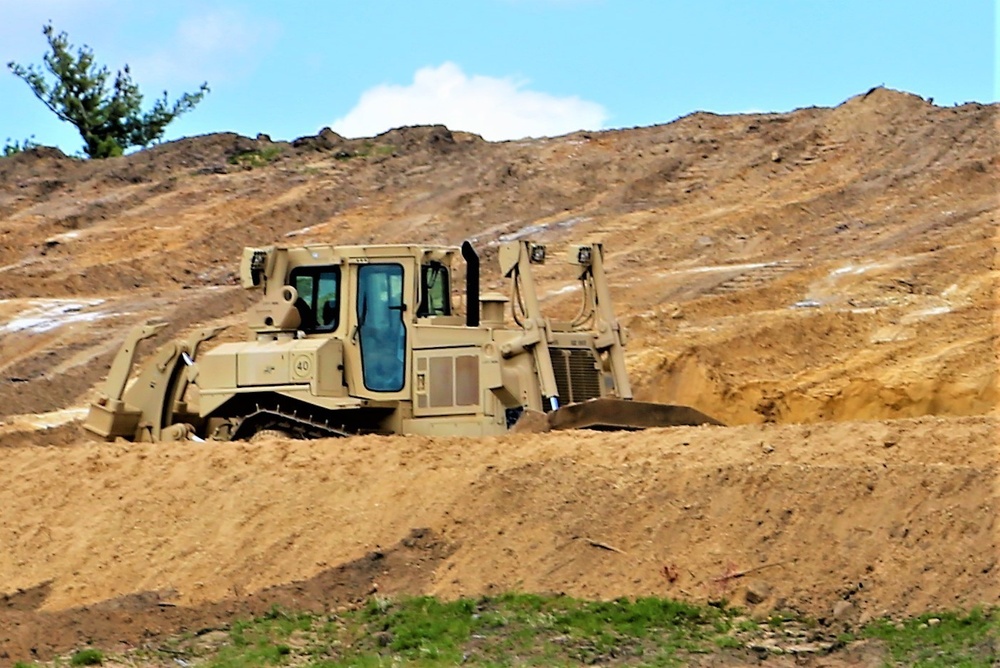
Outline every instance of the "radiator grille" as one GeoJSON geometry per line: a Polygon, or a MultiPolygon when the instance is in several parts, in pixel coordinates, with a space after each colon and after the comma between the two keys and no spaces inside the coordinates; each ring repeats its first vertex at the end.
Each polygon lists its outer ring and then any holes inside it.
{"type": "Polygon", "coordinates": [[[597,362],[591,349],[569,348],[552,348],[551,355],[553,369],[560,398],[562,404],[581,402],[601,396],[601,374],[597,367],[597,362]]]}

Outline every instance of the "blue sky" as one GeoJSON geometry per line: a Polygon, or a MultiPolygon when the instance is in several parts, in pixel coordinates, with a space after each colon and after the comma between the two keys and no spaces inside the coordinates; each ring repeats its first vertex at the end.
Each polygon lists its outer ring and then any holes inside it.
{"type": "MultiPolygon", "coordinates": [[[[87,44],[113,70],[129,63],[134,78],[149,98],[168,90],[171,100],[207,81],[213,90],[200,106],[170,126],[165,139],[221,131],[291,140],[329,126],[347,136],[370,136],[395,126],[438,122],[495,140],[664,123],[699,109],[717,112],[784,111],[803,106],[831,106],[879,84],[933,98],[938,105],[998,99],[998,0],[437,0],[218,1],[0,0],[0,62],[40,63],[46,44],[40,28],[48,19],[76,45],[87,44]]],[[[6,67],[0,73],[0,142],[28,138],[76,154],[82,144],[74,128],[57,120],[6,67]]]]}

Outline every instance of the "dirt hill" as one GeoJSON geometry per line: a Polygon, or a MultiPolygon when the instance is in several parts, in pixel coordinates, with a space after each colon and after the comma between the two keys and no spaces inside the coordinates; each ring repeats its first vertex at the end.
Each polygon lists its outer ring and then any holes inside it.
{"type": "MultiPolygon", "coordinates": [[[[514,588],[603,597],[644,593],[739,600],[747,580],[762,580],[771,593],[762,605],[829,617],[836,601],[849,600],[856,617],[1000,602],[997,572],[997,299],[998,109],[995,105],[934,106],[915,96],[878,88],[833,108],[808,108],[785,114],[720,116],[700,112],[661,126],[498,143],[439,127],[403,128],[366,140],[346,140],[328,131],[285,144],[224,134],[175,141],[122,158],[89,163],[43,148],[0,160],[0,508],[0,596],[0,648],[60,650],[86,637],[139,641],[145,628],[168,630],[278,601],[346,602],[374,590],[467,594],[514,588]],[[733,426],[609,435],[512,436],[492,441],[405,438],[170,447],[86,443],[75,422],[130,325],[152,317],[173,323],[155,343],[206,322],[231,324],[224,341],[244,337],[240,315],[253,298],[236,285],[241,247],[274,243],[458,242],[473,239],[491,272],[497,243],[506,234],[553,242],[581,239],[604,242],[619,312],[630,331],[628,361],[639,399],[691,404],[733,426]]],[[[545,265],[546,308],[558,312],[576,305],[564,275],[545,265]]]]}

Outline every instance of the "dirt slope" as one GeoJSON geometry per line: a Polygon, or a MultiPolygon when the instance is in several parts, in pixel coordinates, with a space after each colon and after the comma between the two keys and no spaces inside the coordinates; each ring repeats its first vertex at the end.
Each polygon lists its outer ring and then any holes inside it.
{"type": "MultiPolygon", "coordinates": [[[[588,239],[605,241],[619,306],[635,336],[629,360],[642,397],[670,401],[684,394],[729,423],[979,414],[998,401],[993,360],[998,139],[996,106],[935,107],[914,96],[876,88],[833,109],[805,109],[782,115],[716,116],[699,112],[664,126],[495,144],[438,127],[395,130],[370,140],[341,141],[332,132],[284,146],[224,134],[183,140],[120,159],[90,163],[33,152],[0,162],[0,315],[11,320],[0,331],[0,416],[76,405],[101,376],[127,324],[159,316],[175,324],[161,339],[195,323],[241,313],[249,298],[233,283],[242,246],[280,242],[478,242],[488,271],[499,235],[528,235],[543,241],[588,239]],[[273,164],[249,170],[245,157],[281,150],[273,164]]],[[[547,307],[570,310],[574,294],[552,281],[547,307]]]]}
{"type": "MultiPolygon", "coordinates": [[[[494,144],[440,127],[398,129],[369,140],[345,140],[329,132],[283,145],[226,134],[186,139],[118,159],[87,163],[41,149],[0,162],[0,546],[0,663],[67,649],[88,638],[105,644],[218,622],[276,601],[320,608],[358,600],[374,591],[471,594],[514,588],[601,597],[647,593],[740,601],[748,581],[759,580],[772,591],[761,608],[786,607],[827,618],[838,599],[853,602],[847,618],[1000,602],[997,568],[997,289],[998,119],[996,106],[936,107],[912,95],[876,88],[833,109],[809,108],[782,115],[690,115],[667,125],[494,144]],[[244,244],[476,241],[488,272],[504,234],[554,243],[576,239],[604,241],[618,309],[630,332],[628,363],[639,398],[690,404],[735,426],[628,434],[569,434],[481,441],[403,438],[176,447],[86,443],[75,421],[130,325],[155,316],[172,322],[159,341],[205,322],[229,324],[224,341],[243,337],[240,314],[253,299],[236,285],[236,261],[244,244]]],[[[565,274],[545,265],[545,307],[557,314],[576,306],[565,274]]]]}
{"type": "Polygon", "coordinates": [[[830,620],[837,601],[850,600],[849,620],[999,602],[997,510],[1000,499],[996,418],[974,417],[812,425],[656,430],[640,434],[571,433],[482,440],[366,437],[310,442],[283,441],[184,446],[115,444],[58,448],[11,447],[1,452],[0,484],[5,500],[0,542],[5,546],[0,572],[8,588],[28,590],[45,582],[44,591],[10,611],[0,610],[0,646],[35,647],[57,620],[76,619],[67,636],[79,643],[91,637],[139,642],[159,601],[180,605],[169,612],[185,628],[217,622],[229,609],[264,609],[271,601],[321,608],[348,603],[371,593],[431,593],[449,597],[523,589],[605,599],[623,595],[667,595],[705,601],[724,597],[742,606],[748,582],[771,591],[760,609],[782,608],[830,620]],[[342,564],[361,563],[418,541],[431,536],[436,548],[345,573],[342,564]],[[118,599],[131,620],[108,616],[107,599],[118,599]],[[325,596],[317,596],[310,583],[326,581],[325,596]],[[276,592],[269,587],[292,581],[305,583],[276,592]],[[63,613],[81,603],[95,608],[63,613]]]}

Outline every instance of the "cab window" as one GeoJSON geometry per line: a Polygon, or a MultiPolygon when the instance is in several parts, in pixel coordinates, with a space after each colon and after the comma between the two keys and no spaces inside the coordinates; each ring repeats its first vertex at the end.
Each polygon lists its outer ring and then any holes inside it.
{"type": "Polygon", "coordinates": [[[421,302],[417,313],[418,317],[451,315],[451,305],[448,267],[438,262],[432,262],[421,267],[421,302]]]}
{"type": "Polygon", "coordinates": [[[404,320],[405,305],[402,294],[404,268],[398,264],[368,264],[358,268],[357,337],[360,345],[363,381],[367,390],[386,392],[397,392],[403,389],[405,382],[406,348],[406,328],[404,320]]]}
{"type": "Polygon", "coordinates": [[[301,317],[300,329],[305,332],[332,332],[338,328],[340,317],[339,299],[340,277],[340,268],[336,266],[326,266],[322,267],[298,267],[292,271],[290,281],[298,294],[296,307],[301,317]]]}

